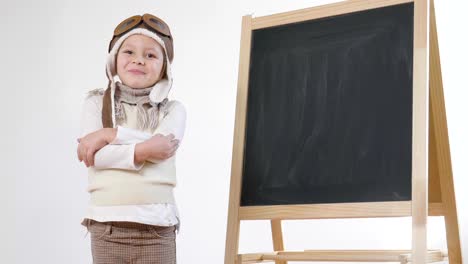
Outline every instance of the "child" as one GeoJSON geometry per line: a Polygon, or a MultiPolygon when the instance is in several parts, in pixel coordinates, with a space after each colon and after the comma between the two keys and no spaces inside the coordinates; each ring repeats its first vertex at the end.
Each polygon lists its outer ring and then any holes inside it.
{"type": "Polygon", "coordinates": [[[109,53],[106,69],[109,84],[106,90],[99,89],[90,92],[83,105],[81,136],[77,151],[78,157],[88,168],[89,193],[91,198],[88,212],[82,223],[90,231],[93,263],[152,263],[169,264],[176,263],[175,231],[179,228],[179,217],[172,190],[176,186],[175,153],[184,134],[186,114],[184,106],[179,101],[168,101],[167,97],[172,85],[171,64],[173,57],[173,40],[168,26],[164,21],[150,14],[132,16],[120,23],[114,31],[114,35],[109,45],[109,53]]]}

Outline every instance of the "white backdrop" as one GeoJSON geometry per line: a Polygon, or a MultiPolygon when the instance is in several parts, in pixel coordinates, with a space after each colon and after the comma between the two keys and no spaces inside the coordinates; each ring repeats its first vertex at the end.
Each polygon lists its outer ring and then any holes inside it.
{"type": "MultiPolygon", "coordinates": [[[[1,153],[3,187],[0,193],[2,200],[0,263],[45,263],[49,264],[78,263],[91,263],[89,239],[80,223],[88,201],[86,169],[76,158],[75,152],[81,106],[86,90],[106,86],[104,70],[108,42],[117,23],[131,15],[151,12],[165,19],[171,27],[175,40],[175,54],[174,67],[175,85],[171,96],[183,102],[189,111],[185,138],[178,152],[178,185],[176,195],[182,218],[182,228],[177,240],[178,263],[200,263],[219,264],[223,262],[226,227],[239,52],[241,17],[247,14],[257,16],[297,9],[326,3],[331,1],[255,1],[249,0],[227,1],[204,0],[194,1],[158,1],[154,0],[128,1],[15,0],[1,3],[0,13],[3,21],[0,58],[1,88],[5,95],[0,105],[3,115],[1,153]]],[[[452,156],[464,257],[468,259],[468,181],[467,142],[468,128],[466,117],[468,113],[466,71],[468,38],[466,10],[468,4],[461,0],[444,1],[436,0],[440,47],[452,156]]],[[[407,218],[390,219],[287,221],[284,226],[286,248],[291,250],[347,248],[351,249],[374,248],[409,248],[411,244],[411,221],[407,218]]],[[[240,252],[272,251],[269,221],[242,222],[240,244],[240,252]]],[[[445,248],[444,225],[439,217],[429,220],[429,247],[445,248]]]]}

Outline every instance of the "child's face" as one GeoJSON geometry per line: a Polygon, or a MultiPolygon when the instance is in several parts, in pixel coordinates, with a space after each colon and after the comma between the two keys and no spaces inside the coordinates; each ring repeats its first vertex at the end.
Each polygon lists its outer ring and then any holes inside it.
{"type": "Polygon", "coordinates": [[[146,88],[154,85],[158,81],[160,80],[164,57],[163,54],[163,48],[153,39],[147,36],[139,34],[135,34],[127,38],[122,44],[117,54],[117,73],[121,81],[126,85],[132,88],[146,88]]]}

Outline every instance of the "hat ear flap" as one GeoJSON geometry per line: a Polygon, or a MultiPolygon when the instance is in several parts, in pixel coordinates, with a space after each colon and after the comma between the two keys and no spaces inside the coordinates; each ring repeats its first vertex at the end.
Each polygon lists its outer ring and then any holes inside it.
{"type": "Polygon", "coordinates": [[[168,64],[166,57],[167,57],[165,52],[163,52],[163,64],[161,70],[159,79],[162,80],[162,79],[166,79],[168,78],[167,71],[167,62],[168,64]]]}
{"type": "Polygon", "coordinates": [[[111,67],[111,72],[113,76],[117,75],[117,55],[119,50],[118,49],[114,56],[111,67]]]}
{"type": "Polygon", "coordinates": [[[150,100],[153,102],[159,103],[163,101],[167,96],[168,92],[169,93],[171,86],[171,84],[168,79],[163,79],[159,81],[158,81],[152,90],[149,96],[150,100]]]}
{"type": "Polygon", "coordinates": [[[103,98],[102,113],[102,120],[103,128],[112,128],[113,126],[112,113],[112,109],[111,90],[111,85],[109,81],[109,85],[105,91],[103,98]]]}

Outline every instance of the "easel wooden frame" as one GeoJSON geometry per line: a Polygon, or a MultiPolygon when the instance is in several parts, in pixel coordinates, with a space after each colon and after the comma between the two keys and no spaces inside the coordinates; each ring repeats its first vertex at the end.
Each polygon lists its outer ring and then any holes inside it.
{"type": "Polygon", "coordinates": [[[435,16],[433,0],[349,0],[344,2],[261,17],[244,16],[242,22],[241,43],[232,162],[225,258],[225,264],[257,263],[274,261],[278,264],[285,264],[287,260],[320,261],[399,261],[406,264],[410,261],[417,264],[442,260],[444,256],[440,251],[427,249],[427,216],[444,216],[445,222],[449,261],[453,264],[462,263],[459,233],[447,127],[435,16]],[[244,142],[248,87],[251,36],[252,30],[347,13],[414,2],[414,51],[413,86],[413,141],[412,172],[412,201],[400,202],[357,203],[240,207],[240,201],[244,142]],[[345,218],[393,217],[412,216],[412,250],[371,250],[365,251],[351,250],[288,252],[284,251],[281,224],[281,220],[295,219],[345,218]],[[274,253],[238,254],[239,232],[240,220],[270,219],[274,248],[274,253]]]}

